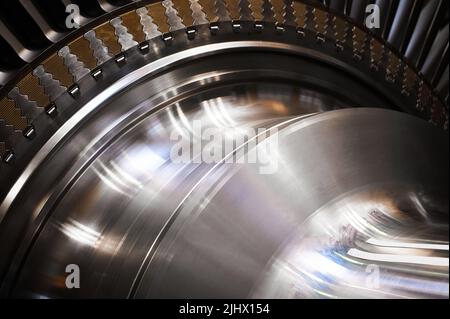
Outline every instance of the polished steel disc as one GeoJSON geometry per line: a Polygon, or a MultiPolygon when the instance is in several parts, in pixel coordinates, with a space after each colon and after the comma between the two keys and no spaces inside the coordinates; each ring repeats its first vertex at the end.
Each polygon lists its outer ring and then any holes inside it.
{"type": "MultiPolygon", "coordinates": [[[[445,67],[437,58],[446,42],[441,20],[442,2],[433,0],[421,9],[396,5],[380,32],[367,29],[356,13],[359,8],[339,8],[302,1],[173,0],[158,2],[140,0],[119,8],[101,7],[110,13],[82,21],[82,28],[70,34],[45,33],[54,43],[42,52],[19,51],[31,63],[15,75],[0,73],[0,80],[9,78],[0,93],[0,297],[39,298],[448,298],[448,95],[441,85],[445,67]],[[436,34],[434,51],[424,52],[430,39],[422,39],[427,28],[414,29],[408,43],[400,39],[398,25],[409,11],[436,34]],[[71,288],[70,270],[78,269],[79,284],[71,288]],[[421,39],[426,43],[421,51],[417,46],[421,39]]],[[[25,8],[35,13],[33,4],[25,8]]]]}

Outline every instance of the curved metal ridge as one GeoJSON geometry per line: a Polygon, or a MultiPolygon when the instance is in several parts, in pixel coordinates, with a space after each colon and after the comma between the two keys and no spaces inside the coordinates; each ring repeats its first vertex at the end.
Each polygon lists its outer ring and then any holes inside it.
{"type": "MultiPolygon", "coordinates": [[[[429,73],[441,74],[442,64],[438,58],[449,32],[435,39],[434,51],[427,47],[437,29],[441,30],[443,0],[424,7],[419,2],[410,17],[421,16],[422,25],[411,24],[403,36],[414,40],[396,39],[395,49],[386,39],[401,8],[390,2],[376,2],[384,14],[378,30],[369,30],[363,24],[365,4],[361,1],[263,0],[96,0],[95,17],[75,32],[60,32],[62,39],[46,49],[0,92],[0,244],[0,298],[412,298],[448,298],[448,108],[440,74],[434,81],[420,71],[423,58],[431,63],[429,73]],[[67,265],[81,269],[81,285],[73,290],[67,276],[67,265]],[[410,45],[418,45],[420,38],[426,43],[412,56],[410,45]]],[[[51,28],[43,16],[39,28],[51,28]]]]}
{"type": "MultiPolygon", "coordinates": [[[[228,152],[219,163],[174,169],[173,164],[159,166],[149,178],[142,170],[132,170],[131,146],[125,158],[124,151],[110,152],[122,145],[122,132],[136,134],[152,132],[145,141],[135,140],[138,144],[165,145],[166,126],[157,124],[182,124],[171,119],[171,112],[195,118],[206,109],[196,108],[190,113],[186,101],[170,101],[158,112],[148,112],[147,107],[156,107],[158,103],[142,103],[133,113],[120,107],[120,103],[108,105],[107,110],[119,109],[125,117],[103,130],[113,133],[81,146],[87,152],[54,183],[48,180],[62,175],[49,173],[48,168],[63,158],[70,159],[76,150],[69,151],[69,144],[45,164],[47,169],[39,171],[33,185],[51,184],[51,197],[43,196],[44,203],[34,204],[28,215],[34,240],[27,236],[20,237],[21,248],[15,257],[16,261],[10,269],[1,291],[9,296],[34,297],[134,297],[138,298],[189,297],[287,298],[316,297],[357,297],[446,298],[448,291],[448,232],[445,219],[448,206],[444,192],[449,189],[446,177],[448,153],[439,151],[449,142],[444,133],[422,121],[398,112],[376,109],[339,110],[297,117],[274,119],[270,126],[280,126],[282,167],[273,174],[258,174],[257,165],[224,165],[228,152]],[[66,289],[61,275],[68,262],[78,264],[85,274],[82,289],[66,289]],[[135,183],[102,184],[109,178],[108,168],[114,171],[116,166],[135,173],[135,183]],[[376,287],[363,285],[368,264],[379,268],[381,279],[376,287]],[[190,173],[180,187],[164,189],[173,175],[181,172],[190,173]],[[415,161],[409,161],[410,153],[419,146],[424,148],[415,161]],[[93,236],[82,236],[76,229],[84,230],[93,236]],[[356,125],[361,138],[353,138],[356,125]],[[329,183],[330,173],[337,183],[329,183]],[[358,149],[354,153],[341,150],[358,149]]],[[[263,147],[271,138],[266,136],[256,147],[263,147]]],[[[190,80],[203,81],[204,77],[190,80]]]]}
{"type": "MultiPolygon", "coordinates": [[[[173,32],[173,43],[167,46],[159,37],[147,42],[151,48],[157,48],[158,55],[154,56],[141,51],[137,48],[133,48],[127,53],[129,70],[124,74],[130,74],[132,70],[146,69],[150,65],[159,60],[164,60],[176,55],[183,55],[183,50],[179,50],[180,46],[189,52],[193,51],[207,53],[209,47],[227,49],[223,46],[228,44],[230,52],[237,48],[247,50],[257,48],[263,50],[286,49],[285,52],[307,57],[309,59],[318,59],[334,68],[343,69],[346,63],[323,53],[318,52],[314,49],[315,41],[313,39],[313,47],[303,46],[298,46],[295,29],[286,28],[285,36],[291,35],[290,41],[280,42],[280,36],[274,28],[267,28],[265,33],[257,34],[256,38],[251,34],[247,34],[245,30],[252,29],[254,24],[248,23],[242,23],[242,41],[236,41],[230,24],[219,24],[221,32],[213,36],[210,35],[210,29],[206,26],[199,26],[197,30],[198,36],[193,40],[188,40],[184,35],[184,30],[173,32]],[[209,36],[209,41],[205,41],[204,35],[209,36]],[[255,44],[246,47],[244,43],[255,44]],[[274,31],[272,35],[268,34],[270,30],[274,31]]],[[[4,173],[0,188],[5,196],[9,189],[9,185],[17,179],[21,170],[24,170],[28,163],[53,134],[80,109],[85,103],[89,104],[97,98],[98,93],[109,89],[114,82],[123,79],[119,71],[122,67],[113,60],[109,60],[103,66],[102,77],[95,80],[89,76],[84,78],[78,83],[80,91],[86,93],[74,98],[66,92],[58,98],[55,105],[60,112],[53,118],[48,109],[37,117],[33,126],[38,136],[31,141],[24,138],[22,143],[17,144],[16,159],[13,166],[0,163],[0,168],[4,173]]],[[[358,70],[353,68],[354,75],[360,77],[364,74],[358,70]]],[[[394,107],[402,102],[393,100],[391,103],[394,107]]]]}
{"type": "Polygon", "coordinates": [[[221,52],[239,49],[253,49],[262,48],[283,51],[295,51],[295,48],[289,46],[289,45],[276,42],[238,41],[232,42],[222,42],[189,49],[170,55],[161,58],[138,69],[122,78],[113,84],[96,96],[86,104],[64,123],[58,130],[45,144],[35,156],[33,157],[25,170],[6,196],[0,205],[0,223],[1,223],[14,199],[15,198],[34,171],[63,139],[68,133],[72,130],[85,118],[95,111],[102,104],[140,79],[153,73],[158,70],[163,69],[187,59],[193,56],[204,55],[214,52],[220,53],[221,52]]]}

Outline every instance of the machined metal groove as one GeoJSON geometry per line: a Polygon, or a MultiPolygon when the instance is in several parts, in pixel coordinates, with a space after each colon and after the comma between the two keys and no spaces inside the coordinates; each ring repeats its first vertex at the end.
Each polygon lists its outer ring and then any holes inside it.
{"type": "MultiPolygon", "coordinates": [[[[12,151],[12,150],[18,139],[22,138],[22,130],[17,129],[12,125],[8,124],[3,118],[0,122],[1,129],[0,130],[6,137],[2,142],[6,148],[5,151],[12,151]]],[[[4,158],[3,154],[0,156],[4,158]]]]}
{"type": "Polygon", "coordinates": [[[386,70],[386,76],[387,80],[391,82],[395,82],[398,76],[399,70],[400,72],[401,61],[399,57],[392,52],[388,52],[388,64],[386,70]]]}
{"type": "Polygon", "coordinates": [[[332,23],[333,27],[334,37],[336,41],[337,46],[341,46],[342,49],[344,44],[346,44],[349,31],[349,26],[347,22],[343,19],[335,16],[332,23]]]}
{"type": "Polygon", "coordinates": [[[136,12],[140,18],[140,23],[143,27],[143,29],[142,29],[145,34],[145,39],[148,40],[161,35],[162,34],[159,30],[158,32],[158,27],[154,22],[153,24],[153,19],[148,13],[147,7],[143,7],[136,10],[136,12]]]}
{"type": "Polygon", "coordinates": [[[79,60],[77,56],[71,52],[69,47],[65,46],[58,51],[58,55],[62,57],[65,65],[69,72],[72,76],[73,80],[72,82],[76,82],[78,81],[84,76],[90,72],[90,70],[85,67],[83,62],[79,60]]]}
{"type": "Polygon", "coordinates": [[[203,9],[198,0],[190,0],[190,8],[192,11],[192,16],[193,18],[192,25],[197,25],[209,23],[209,22],[206,15],[203,11],[203,9]]]}
{"type": "Polygon", "coordinates": [[[31,101],[35,101],[39,107],[44,107],[48,105],[50,101],[43,88],[40,84],[38,78],[33,75],[33,73],[29,73],[19,82],[17,86],[20,93],[26,95],[31,101]]]}
{"type": "Polygon", "coordinates": [[[22,131],[14,129],[13,125],[8,125],[4,119],[0,119],[0,132],[1,136],[5,136],[6,138],[0,141],[0,167],[3,162],[8,162],[8,158],[12,159],[11,155],[14,155],[12,150],[18,139],[22,138],[22,131]]]}
{"type": "Polygon", "coordinates": [[[353,50],[354,56],[358,58],[359,60],[362,59],[362,58],[366,51],[366,46],[367,40],[368,38],[366,33],[358,27],[354,26],[352,30],[353,50]]]}
{"type": "Polygon", "coordinates": [[[441,114],[442,112],[442,106],[439,102],[437,97],[435,95],[433,98],[433,102],[430,113],[430,118],[429,122],[435,126],[444,128],[444,129],[448,130],[449,119],[447,114],[444,118],[441,114]]]}
{"type": "Polygon", "coordinates": [[[180,17],[182,20],[184,25],[187,26],[192,26],[194,21],[193,14],[193,13],[190,6],[191,6],[191,2],[190,1],[182,0],[172,0],[174,8],[176,9],[177,13],[180,17]]]}
{"type": "Polygon", "coordinates": [[[374,68],[378,69],[381,64],[385,54],[385,49],[383,44],[379,41],[374,38],[372,38],[370,43],[371,61],[371,62],[374,67],[374,68]]]}
{"type": "Polygon", "coordinates": [[[410,95],[412,92],[414,87],[417,82],[417,78],[416,74],[409,66],[405,65],[403,73],[402,92],[407,95],[410,95]]]}
{"type": "Polygon", "coordinates": [[[206,15],[207,20],[208,18],[209,23],[214,23],[219,21],[219,17],[217,13],[217,6],[214,0],[198,0],[198,2],[203,9],[203,11],[206,15]]]}
{"type": "MultiPolygon", "coordinates": [[[[216,13],[218,18],[218,21],[227,21],[231,20],[230,13],[228,9],[226,0],[214,0],[214,5],[216,9],[216,13]]],[[[206,0],[209,1],[211,0],[206,0]]]]}
{"type": "Polygon", "coordinates": [[[262,10],[264,18],[263,17],[263,21],[269,22],[272,23],[275,21],[272,6],[272,4],[270,0],[263,0],[262,10]]]}
{"type": "Polygon", "coordinates": [[[39,79],[39,85],[43,88],[44,92],[50,101],[55,101],[59,96],[65,92],[66,87],[60,85],[60,81],[53,78],[53,75],[45,71],[44,67],[41,64],[32,71],[33,75],[39,79]]]}
{"type": "Polygon", "coordinates": [[[240,14],[239,20],[244,21],[251,21],[252,19],[252,13],[250,8],[250,4],[248,0],[239,0],[240,14]]]}
{"type": "Polygon", "coordinates": [[[231,20],[239,20],[241,15],[240,11],[239,0],[224,0],[224,1],[226,4],[227,9],[229,13],[229,16],[231,20]]]}
{"type": "Polygon", "coordinates": [[[27,95],[24,95],[24,94],[20,92],[18,87],[14,87],[9,93],[7,97],[14,101],[18,109],[20,109],[22,115],[27,118],[29,124],[36,117],[41,113],[42,109],[39,108],[38,104],[34,101],[30,101],[27,95]]]}
{"type": "Polygon", "coordinates": [[[22,130],[26,128],[28,124],[27,118],[23,116],[20,109],[17,108],[14,101],[7,98],[3,98],[0,102],[0,118],[5,120],[6,124],[12,125],[16,130],[22,130]]]}
{"type": "Polygon", "coordinates": [[[317,33],[323,36],[327,35],[327,29],[329,17],[327,12],[316,8],[314,8],[312,12],[313,12],[314,20],[314,27],[317,33]]]}
{"type": "Polygon", "coordinates": [[[436,126],[441,127],[445,130],[448,130],[449,120],[448,112],[444,112],[442,104],[439,103],[438,99],[435,95],[432,99],[432,102],[429,113],[430,123],[436,126]]]}
{"type": "Polygon", "coordinates": [[[263,4],[264,0],[249,0],[250,9],[252,10],[252,16],[255,21],[262,21],[264,17],[263,14],[263,4]]]}
{"type": "Polygon", "coordinates": [[[283,0],[284,4],[284,22],[286,25],[295,26],[295,14],[294,10],[293,5],[294,0],[283,0]]]}
{"type": "Polygon", "coordinates": [[[275,22],[280,25],[285,24],[285,5],[284,0],[271,0],[272,5],[272,9],[274,17],[275,22]]]}
{"type": "Polygon", "coordinates": [[[183,22],[177,10],[175,9],[174,4],[171,0],[165,0],[161,2],[163,6],[165,9],[165,14],[167,18],[167,22],[169,26],[169,31],[172,32],[186,27],[183,23],[183,22]]]}
{"type": "Polygon", "coordinates": [[[127,28],[127,31],[131,34],[132,34],[134,40],[139,43],[143,42],[146,38],[146,35],[143,30],[143,26],[141,22],[140,17],[137,12],[134,10],[127,13],[121,15],[120,17],[122,21],[122,25],[127,28]]]}
{"type": "Polygon", "coordinates": [[[417,104],[416,102],[416,107],[419,111],[424,112],[429,105],[432,105],[433,101],[432,100],[432,94],[431,90],[427,84],[422,81],[421,82],[419,86],[417,104]]]}
{"type": "Polygon", "coordinates": [[[100,40],[101,40],[103,45],[108,48],[108,52],[114,56],[120,53],[121,51],[121,46],[116,37],[114,28],[109,21],[108,21],[97,27],[92,30],[95,32],[95,36],[100,40]]]}
{"type": "Polygon", "coordinates": [[[68,45],[70,52],[76,56],[78,60],[82,61],[85,66],[89,69],[92,70],[97,66],[96,59],[91,50],[90,43],[85,37],[80,37],[68,44],[68,45]]]}
{"type": "Polygon", "coordinates": [[[169,32],[169,26],[167,18],[165,14],[166,9],[165,8],[162,4],[161,2],[157,2],[146,6],[147,9],[149,14],[152,18],[153,23],[157,26],[159,31],[163,34],[169,32]]]}
{"type": "Polygon", "coordinates": [[[94,30],[90,30],[84,34],[84,38],[88,40],[89,42],[89,46],[95,59],[96,59],[96,65],[100,65],[107,61],[112,57],[108,50],[108,49],[103,43],[101,39],[97,38],[96,34],[94,30]]]}
{"type": "Polygon", "coordinates": [[[110,21],[111,25],[114,27],[116,36],[118,41],[122,48],[122,51],[125,51],[132,47],[136,46],[138,43],[134,38],[132,34],[128,32],[128,28],[122,24],[122,20],[121,17],[116,17],[110,21]]]}
{"type": "Polygon", "coordinates": [[[295,20],[295,22],[299,28],[306,29],[307,24],[308,20],[308,11],[307,6],[306,4],[299,1],[292,1],[292,6],[294,10],[295,20]]]}
{"type": "Polygon", "coordinates": [[[73,80],[72,76],[66,66],[62,57],[57,53],[55,53],[42,63],[43,66],[46,72],[51,74],[54,79],[59,81],[61,85],[66,86],[64,87],[69,87],[73,84],[73,80]]]}

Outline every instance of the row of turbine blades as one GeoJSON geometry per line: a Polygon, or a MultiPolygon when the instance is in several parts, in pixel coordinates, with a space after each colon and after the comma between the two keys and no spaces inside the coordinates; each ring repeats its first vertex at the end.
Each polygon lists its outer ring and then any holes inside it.
{"type": "MultiPolygon", "coordinates": [[[[368,54],[374,64],[386,69],[386,76],[394,80],[398,78],[407,94],[418,83],[415,74],[409,67],[404,67],[398,59],[378,41],[373,38],[369,41],[366,34],[342,19],[329,19],[325,11],[312,9],[306,6],[307,1],[279,0],[166,0],[161,2],[133,1],[137,8],[94,28],[61,49],[39,65],[33,66],[33,70],[19,81],[0,102],[0,156],[4,157],[5,152],[11,149],[37,115],[74,83],[109,59],[143,41],[151,39],[166,32],[184,28],[191,25],[205,24],[218,21],[239,20],[271,21],[281,24],[294,24],[300,28],[312,27],[317,34],[327,33],[328,28],[334,30],[330,36],[338,43],[343,41],[349,33],[354,54],[368,54]],[[387,65],[381,62],[385,56],[387,65]]],[[[379,29],[373,32],[382,37],[402,54],[429,79],[433,87],[438,89],[441,97],[448,100],[448,21],[447,2],[439,0],[420,1],[403,0],[399,1],[376,1],[383,18],[379,29]]],[[[1,2],[0,22],[8,27],[0,28],[2,39],[2,58],[0,62],[0,79],[17,72],[52,44],[65,37],[71,31],[65,27],[65,6],[71,3],[79,5],[82,16],[82,24],[127,4],[132,1],[100,1],[18,0],[1,2]],[[7,15],[8,10],[21,13],[16,15],[7,15]],[[50,4],[56,8],[50,11],[50,4]]],[[[357,24],[364,22],[366,5],[370,2],[361,0],[345,1],[332,0],[322,3],[328,10],[348,17],[357,24]]],[[[417,108],[428,107],[431,93],[426,85],[420,86],[417,101],[417,108]]]]}
{"type": "MultiPolygon", "coordinates": [[[[368,4],[376,4],[380,10],[380,28],[374,29],[374,33],[381,36],[416,66],[440,93],[444,99],[448,99],[448,48],[449,30],[448,1],[443,0],[313,0],[309,2],[321,2],[332,10],[344,14],[359,23],[363,23],[367,15],[366,9],[368,4]]],[[[79,5],[82,25],[106,13],[133,2],[144,2],[136,0],[13,0],[0,2],[0,47],[2,54],[0,58],[0,87],[8,82],[14,74],[52,44],[62,39],[71,31],[66,24],[67,13],[66,9],[69,4],[79,5]]],[[[252,1],[242,0],[236,0],[236,2],[251,4],[252,1]]],[[[197,1],[189,0],[184,0],[191,3],[197,1]]],[[[268,0],[261,0],[261,2],[271,2],[268,0]]]]}

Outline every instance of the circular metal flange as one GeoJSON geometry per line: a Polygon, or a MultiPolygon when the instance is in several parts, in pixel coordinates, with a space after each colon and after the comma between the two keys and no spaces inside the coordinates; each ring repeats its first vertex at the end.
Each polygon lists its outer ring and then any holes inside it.
{"type": "MultiPolygon", "coordinates": [[[[44,164],[27,186],[30,197],[11,209],[8,221],[16,226],[2,229],[2,239],[20,246],[2,247],[2,256],[13,257],[2,287],[3,293],[18,297],[194,297],[270,297],[278,296],[273,283],[286,284],[281,292],[289,295],[294,282],[309,288],[294,293],[312,293],[320,282],[302,276],[278,281],[278,264],[300,259],[295,251],[324,258],[339,254],[351,260],[351,264],[325,268],[323,275],[331,276],[333,284],[324,291],[342,296],[361,296],[360,288],[340,289],[340,284],[357,283],[365,269],[351,267],[356,263],[379,265],[387,279],[392,275],[386,262],[367,257],[389,252],[391,265],[397,258],[413,258],[419,246],[430,259],[422,266],[404,267],[397,276],[408,274],[418,281],[431,280],[425,273],[439,274],[438,284],[431,290],[416,289],[414,295],[439,297],[446,282],[446,267],[433,262],[445,260],[445,251],[423,248],[420,234],[444,247],[448,206],[447,155],[441,151],[449,140],[440,130],[412,117],[396,112],[377,109],[346,109],[310,115],[323,104],[302,104],[286,113],[274,105],[275,95],[266,95],[268,101],[253,105],[252,98],[237,99],[234,90],[249,91],[240,84],[234,88],[218,87],[166,104],[165,94],[155,96],[108,127],[101,129],[96,125],[105,114],[97,114],[66,142],[63,147],[44,164]],[[270,162],[226,162],[226,156],[216,163],[191,160],[186,163],[174,163],[168,158],[174,142],[170,137],[174,129],[189,132],[189,123],[201,119],[204,126],[217,127],[223,118],[209,114],[217,98],[223,101],[225,118],[231,118],[238,133],[240,125],[278,129],[277,156],[270,156],[270,162]],[[66,289],[64,283],[66,264],[77,264],[83,271],[84,285],[79,289],[66,289]],[[397,245],[418,245],[409,252],[400,246],[397,253],[369,242],[371,238],[397,245]],[[269,174],[261,174],[260,167],[269,168],[276,158],[279,166],[269,174]],[[97,129],[101,134],[86,146],[86,139],[97,129]],[[32,212],[31,216],[19,218],[19,209],[32,212]],[[311,239],[320,236],[330,236],[310,245],[311,239]],[[341,276],[336,267],[344,267],[349,275],[341,276]],[[17,233],[19,223],[25,224],[22,233],[17,233]],[[322,228],[334,230],[329,233],[318,232],[322,228]]],[[[383,285],[365,296],[411,296],[408,285],[383,285]]],[[[264,138],[238,156],[249,156],[273,143],[273,135],[264,138]]],[[[125,98],[109,103],[110,112],[119,110],[125,98]]],[[[283,96],[291,87],[282,84],[277,88],[267,83],[283,96]]],[[[224,136],[233,130],[225,126],[224,136]]],[[[181,86],[175,89],[181,93],[186,90],[181,86]]],[[[268,89],[262,85],[259,93],[268,89]]],[[[233,148],[230,154],[240,154],[233,148]]]]}
{"type": "MultiPolygon", "coordinates": [[[[104,40],[104,45],[116,42],[115,55],[79,77],[72,74],[76,79],[41,112],[34,113],[21,135],[9,144],[14,145],[1,165],[0,188],[2,195],[0,209],[0,241],[12,243],[7,247],[1,247],[0,271],[3,294],[21,296],[61,296],[69,292],[58,289],[60,268],[66,260],[65,256],[77,251],[83,256],[94,254],[97,261],[93,266],[93,274],[118,275],[117,270],[124,261],[111,251],[117,243],[113,237],[117,235],[125,241],[131,239],[122,233],[124,227],[140,242],[130,250],[125,278],[108,284],[93,277],[78,296],[90,294],[136,297],[176,296],[174,280],[164,289],[160,279],[154,279],[155,270],[163,278],[179,278],[177,267],[190,264],[183,262],[167,267],[164,255],[171,254],[169,241],[176,239],[176,235],[165,235],[177,231],[164,225],[181,222],[176,218],[184,210],[194,207],[185,204],[201,198],[209,198],[209,192],[217,187],[202,179],[211,167],[203,166],[185,175],[200,184],[178,183],[181,198],[164,199],[164,193],[160,193],[153,204],[159,208],[157,221],[130,223],[134,215],[123,214],[118,210],[108,218],[108,209],[92,216],[91,224],[118,227],[117,234],[96,239],[86,246],[52,237],[80,230],[77,212],[69,211],[68,207],[77,207],[70,198],[84,198],[83,187],[90,184],[89,177],[108,174],[104,164],[121,158],[122,140],[129,138],[130,146],[152,137],[142,127],[146,122],[150,131],[157,130],[162,113],[173,111],[180,117],[179,107],[192,117],[198,108],[230,93],[244,104],[252,105],[252,110],[258,114],[258,105],[247,92],[269,92],[269,99],[261,93],[256,101],[267,99],[265,107],[273,110],[256,118],[271,127],[279,125],[290,133],[289,121],[306,121],[303,116],[330,110],[356,106],[374,106],[406,112],[425,118],[444,128],[448,125],[447,111],[415,70],[393,52],[387,44],[344,19],[340,30],[335,16],[315,7],[303,5],[305,23],[300,23],[299,16],[290,11],[283,21],[278,20],[282,11],[274,10],[274,19],[252,20],[251,14],[244,10],[235,18],[203,21],[201,17],[190,27],[182,11],[171,11],[176,4],[165,0],[162,5],[169,15],[166,31],[140,43],[131,41],[116,18],[95,28],[118,38],[104,40]],[[44,272],[49,269],[57,271],[32,280],[27,271],[34,267],[44,272]],[[148,234],[129,229],[143,225],[149,226],[148,234]],[[109,259],[113,270],[101,269],[109,259]],[[188,192],[192,187],[200,189],[200,193],[188,192]],[[45,263],[39,261],[43,254],[48,254],[45,263]],[[285,97],[295,97],[286,102],[285,97]]],[[[343,130],[335,136],[321,135],[320,141],[337,145],[355,143],[343,149],[363,150],[362,143],[377,145],[373,150],[365,148],[361,155],[368,160],[386,151],[376,140],[383,135],[387,144],[387,167],[377,160],[366,174],[382,171],[380,185],[389,184],[392,178],[408,185],[395,187],[401,199],[410,191],[421,201],[431,196],[428,210],[447,211],[442,199],[448,196],[448,184],[442,178],[444,156],[439,157],[429,141],[438,141],[444,151],[445,138],[439,130],[400,114],[383,115],[382,111],[356,111],[355,115],[341,111],[342,116],[326,115],[308,121],[354,126],[352,130],[343,130]],[[399,162],[407,162],[407,155],[419,148],[428,159],[417,159],[397,171],[399,162]],[[366,138],[356,141],[350,137],[356,128],[366,138]],[[440,182],[441,195],[431,186],[431,180],[440,182]],[[426,185],[425,190],[415,188],[416,183],[426,185]],[[419,176],[413,170],[428,172],[419,176]],[[389,152],[399,147],[403,152],[389,152]]],[[[251,291],[258,295],[257,283],[264,287],[271,283],[271,276],[261,281],[241,273],[242,284],[220,281],[226,288],[214,292],[205,286],[197,290],[194,283],[188,281],[183,296],[252,296],[251,291]]],[[[304,217],[342,194],[353,191],[353,187],[338,190],[331,197],[314,202],[304,217]]],[[[138,212],[149,208],[140,206],[149,194],[144,192],[133,197],[130,212],[138,212]]],[[[334,164],[346,165],[347,155],[339,153],[334,164]]],[[[118,205],[126,200],[107,193],[112,203],[118,205]]],[[[227,271],[234,274],[243,264],[231,264],[227,271]]],[[[204,264],[204,275],[209,277],[214,270],[204,264]]],[[[359,176],[354,182],[363,185],[370,180],[359,176]]],[[[265,259],[256,265],[262,271],[268,267],[265,259]]],[[[303,132],[291,135],[301,141],[306,139],[303,132]]],[[[231,113],[239,103],[234,100],[229,103],[231,113]]],[[[238,188],[235,182],[220,186],[238,188]]],[[[123,23],[129,11],[120,15],[123,23]]],[[[82,257],[78,262],[84,265],[88,261],[82,257]]],[[[173,125],[169,117],[162,122],[173,125]]],[[[89,230],[90,238],[98,234],[89,230]]],[[[151,14],[156,5],[147,8],[151,14]]],[[[296,153],[286,158],[293,161],[296,153]]],[[[291,255],[282,251],[279,256],[291,255]]],[[[205,256],[200,252],[191,256],[205,256]]]]}

